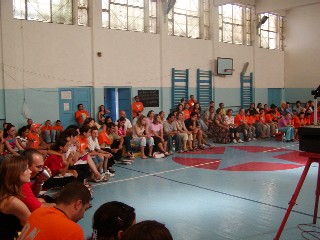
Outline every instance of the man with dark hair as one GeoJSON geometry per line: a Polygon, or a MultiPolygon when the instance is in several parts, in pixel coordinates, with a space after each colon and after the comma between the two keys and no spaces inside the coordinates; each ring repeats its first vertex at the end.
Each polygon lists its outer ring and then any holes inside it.
{"type": "Polygon", "coordinates": [[[173,154],[172,148],[173,146],[173,140],[175,140],[175,151],[178,152],[183,152],[181,149],[181,138],[178,132],[175,120],[175,115],[172,113],[170,113],[167,118],[167,122],[166,120],[163,124],[163,130],[165,134],[169,136],[168,141],[168,148],[169,154],[173,154]]]}
{"type": "Polygon", "coordinates": [[[144,105],[143,104],[140,100],[139,96],[135,96],[134,98],[135,102],[132,103],[132,110],[133,116],[132,116],[133,118],[137,117],[140,113],[142,113],[144,109],[144,105]]]}
{"type": "Polygon", "coordinates": [[[83,122],[86,118],[90,117],[90,115],[84,108],[83,104],[78,104],[77,107],[78,107],[78,111],[75,112],[75,118],[79,125],[80,126],[81,126],[83,122]]]}
{"type": "Polygon", "coordinates": [[[52,206],[52,204],[47,203],[42,199],[37,197],[42,188],[43,183],[45,179],[40,175],[38,174],[43,170],[44,160],[43,156],[40,152],[35,149],[30,148],[26,150],[21,154],[24,156],[28,159],[28,165],[31,172],[31,180],[34,179],[34,181],[32,182],[24,183],[22,186],[22,196],[23,194],[22,202],[24,202],[31,212],[42,206],[52,206]]]}
{"type": "Polygon", "coordinates": [[[121,163],[129,164],[131,163],[127,161],[125,162],[121,161],[122,155],[122,150],[124,142],[124,139],[115,133],[116,126],[113,122],[109,122],[106,126],[106,130],[99,133],[98,137],[98,141],[100,145],[102,150],[106,151],[112,154],[114,158],[114,160],[113,159],[109,159],[107,166],[108,171],[114,174],[115,170],[111,168],[114,163],[114,161],[115,160],[120,162],[121,163]]]}
{"type": "Polygon", "coordinates": [[[62,189],[58,198],[57,199],[57,204],[55,207],[47,208],[39,208],[30,215],[27,222],[20,235],[19,240],[25,240],[30,239],[37,240],[46,239],[48,240],[61,239],[85,240],[83,231],[80,226],[81,225],[76,224],[84,215],[85,211],[90,207],[90,200],[91,196],[87,187],[78,182],[71,182],[62,189]]]}

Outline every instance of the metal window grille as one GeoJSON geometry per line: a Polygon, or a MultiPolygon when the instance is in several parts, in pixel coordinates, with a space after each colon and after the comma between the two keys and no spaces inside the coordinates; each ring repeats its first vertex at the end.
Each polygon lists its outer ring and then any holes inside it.
{"type": "Polygon", "coordinates": [[[266,22],[260,27],[259,32],[259,44],[261,48],[272,49],[276,49],[283,50],[283,17],[275,14],[269,13],[264,13],[259,15],[259,20],[260,22],[263,16],[267,16],[268,18],[266,22]]]}
{"type": "Polygon", "coordinates": [[[251,8],[240,5],[228,4],[224,4],[226,5],[219,6],[219,41],[222,42],[229,43],[246,45],[251,46],[251,8]]]}
{"type": "Polygon", "coordinates": [[[209,39],[210,30],[209,17],[209,0],[177,0],[174,6],[168,14],[168,34],[173,36],[177,36],[193,38],[198,38],[209,39]]]}

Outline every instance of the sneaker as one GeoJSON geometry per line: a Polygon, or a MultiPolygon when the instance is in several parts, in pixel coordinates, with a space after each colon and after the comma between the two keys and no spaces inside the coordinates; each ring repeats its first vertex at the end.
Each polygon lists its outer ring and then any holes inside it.
{"type": "Polygon", "coordinates": [[[107,182],[109,179],[106,175],[102,174],[100,179],[95,178],[94,181],[95,183],[102,182],[107,182]]]}
{"type": "Polygon", "coordinates": [[[239,138],[238,143],[243,143],[243,141],[244,140],[240,139],[239,138]]]}
{"type": "Polygon", "coordinates": [[[111,173],[115,173],[116,171],[112,168],[110,167],[106,170],[109,171],[111,173]]]}
{"type": "Polygon", "coordinates": [[[102,174],[104,174],[104,175],[110,178],[110,177],[114,177],[115,175],[116,174],[112,173],[108,170],[102,174]]]}
{"type": "Polygon", "coordinates": [[[233,139],[233,143],[236,143],[234,144],[238,143],[236,139],[233,139]]]}

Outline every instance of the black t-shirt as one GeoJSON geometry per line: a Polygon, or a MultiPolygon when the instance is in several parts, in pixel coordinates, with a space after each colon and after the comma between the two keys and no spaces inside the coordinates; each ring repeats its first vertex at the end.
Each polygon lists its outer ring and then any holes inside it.
{"type": "MultiPolygon", "coordinates": [[[[188,119],[187,118],[184,122],[186,127],[189,131],[193,129],[191,129],[189,128],[193,126],[193,122],[190,117],[189,119],[188,119]]],[[[196,121],[196,127],[200,126],[199,125],[198,121],[196,121]]]]}

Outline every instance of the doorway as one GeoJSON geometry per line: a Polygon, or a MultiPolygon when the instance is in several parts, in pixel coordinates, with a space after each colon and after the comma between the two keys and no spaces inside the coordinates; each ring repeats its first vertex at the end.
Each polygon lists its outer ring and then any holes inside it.
{"type": "Polygon", "coordinates": [[[104,91],[104,104],[106,108],[106,109],[110,110],[109,116],[111,116],[114,122],[118,119],[120,110],[124,110],[126,113],[127,118],[131,121],[132,120],[131,103],[131,88],[105,88],[104,91]]]}

